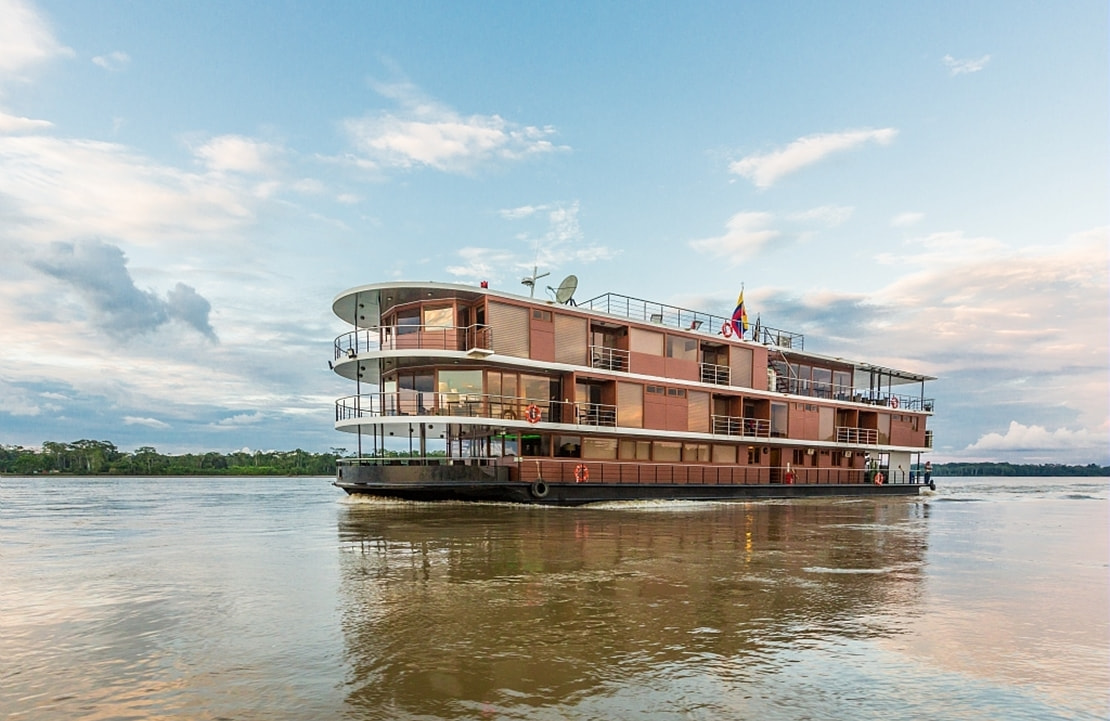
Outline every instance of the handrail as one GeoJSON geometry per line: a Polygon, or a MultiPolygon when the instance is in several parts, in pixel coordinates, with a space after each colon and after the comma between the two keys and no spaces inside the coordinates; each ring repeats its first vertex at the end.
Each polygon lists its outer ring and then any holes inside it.
{"type": "Polygon", "coordinates": [[[616,405],[584,402],[561,401],[492,394],[478,394],[429,392],[401,389],[400,390],[368,393],[343,397],[335,401],[335,422],[365,418],[378,418],[404,416],[433,416],[479,418],[502,421],[530,421],[529,412],[534,406],[539,416],[535,422],[547,422],[591,426],[617,426],[616,405]]]}
{"type": "Polygon", "coordinates": [[[591,368],[621,371],[627,371],[629,368],[629,351],[627,350],[599,345],[590,345],[591,368]]]}
{"type": "Polygon", "coordinates": [[[843,426],[837,426],[835,429],[837,443],[844,443],[866,445],[878,445],[879,441],[878,430],[843,426]]]}
{"type": "Polygon", "coordinates": [[[336,360],[346,357],[352,358],[364,352],[403,349],[420,349],[466,351],[474,349],[492,349],[492,329],[485,325],[473,324],[469,326],[398,325],[370,327],[347,332],[334,339],[334,356],[336,360]]]}
{"type": "Polygon", "coordinates": [[[713,434],[743,436],[761,438],[771,438],[770,421],[766,419],[711,415],[713,434]]]}
{"type": "Polygon", "coordinates": [[[700,380],[704,383],[710,383],[720,385],[731,385],[731,369],[729,366],[706,363],[700,363],[700,380]]]}

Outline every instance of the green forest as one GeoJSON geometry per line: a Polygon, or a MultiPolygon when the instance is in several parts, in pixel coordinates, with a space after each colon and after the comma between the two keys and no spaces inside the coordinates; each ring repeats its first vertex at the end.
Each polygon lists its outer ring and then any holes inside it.
{"type": "MultiPolygon", "coordinates": [[[[332,448],[328,453],[313,453],[298,449],[290,451],[216,452],[176,455],[164,454],[147,445],[132,452],[122,451],[109,441],[80,440],[68,443],[46,441],[41,450],[0,444],[0,474],[25,475],[44,473],[59,473],[77,475],[246,475],[329,476],[335,473],[336,459],[350,455],[345,448],[332,448]]],[[[1110,467],[1097,465],[1015,464],[1004,462],[981,463],[942,463],[933,465],[933,476],[1024,476],[1110,476],[1110,467]]],[[[387,452],[387,455],[405,456],[409,454],[387,452]]]]}
{"type": "Polygon", "coordinates": [[[164,475],[173,476],[196,475],[254,475],[311,476],[334,475],[337,458],[347,454],[345,449],[335,447],[328,453],[313,453],[298,449],[290,451],[263,451],[222,453],[212,452],[177,455],[164,454],[147,445],[132,452],[122,451],[109,441],[81,440],[69,443],[46,442],[40,450],[0,444],[0,473],[26,475],[41,473],[59,473],[77,475],[164,475]]]}

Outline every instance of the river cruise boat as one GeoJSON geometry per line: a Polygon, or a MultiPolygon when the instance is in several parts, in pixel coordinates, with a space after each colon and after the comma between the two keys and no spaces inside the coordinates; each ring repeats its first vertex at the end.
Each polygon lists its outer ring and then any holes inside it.
{"type": "MultiPolygon", "coordinates": [[[[575,303],[576,280],[571,275],[549,300],[467,285],[430,282],[389,282],[354,287],[336,296],[332,311],[351,328],[334,340],[333,370],[354,384],[354,394],[335,401],[335,429],[354,434],[355,455],[338,459],[336,486],[347,492],[421,501],[454,500],[573,505],[607,501],[662,499],[720,500],[738,498],[914,494],[932,481],[921,469],[921,455],[931,450],[933,401],[925,395],[929,376],[805,351],[803,335],[744,321],[741,301],[734,316],[725,317],[612,293],[575,303]]],[[[524,282],[535,289],[535,274],[524,282]]]]}

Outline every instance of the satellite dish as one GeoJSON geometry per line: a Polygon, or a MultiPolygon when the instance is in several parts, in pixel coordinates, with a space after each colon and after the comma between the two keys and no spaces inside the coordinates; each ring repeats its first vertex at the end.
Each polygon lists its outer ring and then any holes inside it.
{"type": "Polygon", "coordinates": [[[555,300],[561,304],[573,304],[573,296],[577,288],[578,280],[576,276],[572,274],[567,276],[560,284],[558,289],[553,289],[555,293],[555,300]]]}

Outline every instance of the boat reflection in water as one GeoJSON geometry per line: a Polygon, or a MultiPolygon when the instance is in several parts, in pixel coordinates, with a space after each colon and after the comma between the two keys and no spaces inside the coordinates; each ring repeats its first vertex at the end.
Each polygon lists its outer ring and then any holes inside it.
{"type": "MultiPolygon", "coordinates": [[[[362,718],[605,717],[642,713],[655,717],[712,717],[741,710],[766,712],[794,700],[805,706],[806,683],[788,684],[785,679],[820,656],[820,664],[845,662],[818,672],[844,676],[844,697],[860,692],[850,669],[852,656],[869,654],[905,629],[917,614],[927,531],[927,506],[905,499],[821,500],[782,503],[670,504],[577,509],[372,502],[350,503],[339,515],[342,628],[349,656],[348,703],[362,718]]],[[[839,685],[825,678],[819,688],[835,697],[839,685]]]]}

